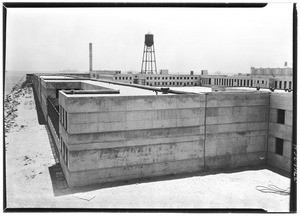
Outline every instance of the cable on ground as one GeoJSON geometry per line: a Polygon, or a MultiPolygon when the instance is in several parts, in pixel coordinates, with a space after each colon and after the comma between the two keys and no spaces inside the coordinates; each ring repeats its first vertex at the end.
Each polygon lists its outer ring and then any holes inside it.
{"type": "Polygon", "coordinates": [[[268,185],[268,187],[264,186],[256,186],[256,189],[261,192],[266,193],[273,193],[281,195],[290,195],[290,188],[284,189],[278,187],[274,185],[268,185]]]}

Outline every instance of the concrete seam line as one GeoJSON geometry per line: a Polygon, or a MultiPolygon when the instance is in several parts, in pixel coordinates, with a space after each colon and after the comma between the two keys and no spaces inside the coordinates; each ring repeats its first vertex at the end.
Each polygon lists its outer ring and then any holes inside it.
{"type": "Polygon", "coordinates": [[[204,140],[203,144],[204,142],[203,151],[203,157],[204,171],[206,171],[206,165],[205,156],[206,158],[205,154],[206,138],[206,121],[207,105],[207,93],[205,93],[205,99],[204,114],[204,140]]]}
{"type": "Polygon", "coordinates": [[[268,164],[268,149],[269,133],[270,121],[269,123],[270,117],[270,107],[271,97],[271,93],[269,93],[269,95],[268,99],[269,99],[267,107],[267,113],[268,111],[267,118],[267,130],[266,143],[267,141],[266,146],[266,151],[265,155],[266,159],[266,164],[268,164]]]}

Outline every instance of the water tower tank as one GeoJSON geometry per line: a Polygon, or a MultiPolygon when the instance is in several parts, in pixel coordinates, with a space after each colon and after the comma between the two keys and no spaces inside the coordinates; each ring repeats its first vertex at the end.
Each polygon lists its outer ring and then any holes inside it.
{"type": "Polygon", "coordinates": [[[153,34],[151,34],[150,32],[146,34],[145,37],[145,44],[147,47],[151,47],[152,46],[154,42],[153,41],[153,34]]]}

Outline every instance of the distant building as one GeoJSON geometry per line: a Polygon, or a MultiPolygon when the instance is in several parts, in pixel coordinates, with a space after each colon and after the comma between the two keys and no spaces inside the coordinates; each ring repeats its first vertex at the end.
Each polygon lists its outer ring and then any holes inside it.
{"type": "Polygon", "coordinates": [[[169,74],[168,73],[168,69],[161,69],[160,72],[160,74],[165,75],[169,74]]]}
{"type": "Polygon", "coordinates": [[[126,83],[131,84],[135,84],[153,86],[157,86],[161,87],[168,86],[199,86],[200,84],[200,77],[199,75],[177,74],[168,74],[168,70],[160,70],[163,74],[140,74],[142,73],[136,74],[121,74],[120,71],[111,71],[111,73],[107,74],[102,71],[92,71],[91,74],[91,78],[108,80],[126,83]]]}
{"type": "Polygon", "coordinates": [[[201,75],[208,75],[208,70],[201,70],[201,75]]]}
{"type": "Polygon", "coordinates": [[[284,77],[284,76],[271,77],[269,76],[234,76],[212,75],[207,75],[205,76],[201,76],[201,81],[200,85],[203,86],[219,86],[240,87],[268,88],[281,89],[288,90],[288,89],[292,90],[293,88],[293,80],[291,76],[284,77]]]}
{"type": "Polygon", "coordinates": [[[288,67],[286,68],[259,68],[251,67],[251,75],[256,76],[288,76],[286,77],[294,75],[293,74],[293,69],[288,67]]]}

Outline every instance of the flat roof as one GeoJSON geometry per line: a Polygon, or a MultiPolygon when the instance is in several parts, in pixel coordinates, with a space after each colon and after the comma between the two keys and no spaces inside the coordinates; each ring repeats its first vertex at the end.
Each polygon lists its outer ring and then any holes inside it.
{"type": "Polygon", "coordinates": [[[61,79],[74,79],[76,78],[64,76],[60,76],[60,75],[57,76],[53,75],[55,76],[47,75],[43,75],[39,77],[48,81],[52,79],[54,80],[61,79]]]}
{"type": "MultiPolygon", "coordinates": [[[[182,91],[188,92],[199,93],[212,92],[212,88],[210,87],[196,86],[194,87],[170,87],[171,90],[182,91]]],[[[257,92],[256,88],[252,87],[225,87],[225,91],[223,92],[257,92]]],[[[293,92],[286,92],[285,90],[277,89],[272,93],[290,94],[293,92]]],[[[264,92],[271,92],[270,89],[262,88],[261,87],[259,91],[264,92]]],[[[220,86],[220,90],[222,87],[223,86],[220,86]]]]}
{"type": "Polygon", "coordinates": [[[47,82],[56,83],[60,83],[64,82],[62,83],[69,82],[82,82],[82,80],[75,79],[71,79],[71,80],[66,79],[66,81],[65,81],[61,79],[46,79],[43,81],[47,82]]]}
{"type": "MultiPolygon", "coordinates": [[[[257,87],[232,87],[238,90],[246,90],[253,91],[257,91],[256,88],[257,87]]],[[[288,93],[292,94],[292,92],[288,92],[284,90],[280,89],[275,89],[274,92],[271,93],[277,93],[288,94],[288,93]]],[[[266,88],[260,88],[259,91],[267,92],[271,92],[270,89],[266,88]]]]}
{"type": "Polygon", "coordinates": [[[184,87],[168,87],[172,90],[179,91],[191,92],[196,93],[211,92],[211,87],[195,86],[187,87],[188,86],[184,87]]]}
{"type": "MultiPolygon", "coordinates": [[[[120,94],[102,94],[98,96],[130,96],[149,95],[160,95],[163,93],[161,92],[156,92],[152,90],[143,89],[132,86],[127,86],[110,83],[103,82],[99,81],[85,80],[87,81],[81,81],[81,82],[90,84],[107,88],[109,88],[120,91],[120,94]]],[[[97,95],[91,94],[86,94],[82,95],[71,95],[76,97],[89,96],[94,97],[97,95]]],[[[157,88],[157,90],[160,90],[160,88],[157,88]]],[[[170,93],[167,94],[170,95],[170,93]]]]}

